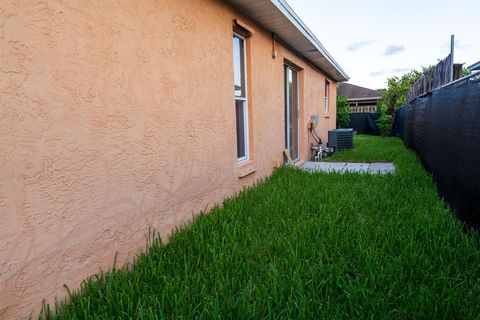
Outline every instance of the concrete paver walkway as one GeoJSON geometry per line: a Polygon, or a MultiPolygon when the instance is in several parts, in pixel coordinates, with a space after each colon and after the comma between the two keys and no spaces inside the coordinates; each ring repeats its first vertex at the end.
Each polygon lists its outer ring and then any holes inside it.
{"type": "Polygon", "coordinates": [[[391,163],[363,163],[341,162],[314,162],[308,161],[299,167],[304,170],[312,171],[335,172],[349,172],[377,174],[386,174],[395,172],[395,166],[391,163]]]}

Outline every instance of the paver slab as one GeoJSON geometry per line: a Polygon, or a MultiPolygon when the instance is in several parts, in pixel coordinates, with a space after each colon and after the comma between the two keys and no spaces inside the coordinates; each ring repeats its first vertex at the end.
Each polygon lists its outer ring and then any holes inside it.
{"type": "Polygon", "coordinates": [[[363,173],[367,173],[369,168],[369,164],[367,163],[347,163],[344,170],[346,172],[352,172],[363,173]]]}
{"type": "Polygon", "coordinates": [[[350,172],[366,174],[366,173],[373,174],[386,174],[395,172],[395,167],[393,163],[365,163],[343,162],[318,162],[308,161],[303,164],[300,168],[304,170],[312,171],[333,172],[350,172]]]}

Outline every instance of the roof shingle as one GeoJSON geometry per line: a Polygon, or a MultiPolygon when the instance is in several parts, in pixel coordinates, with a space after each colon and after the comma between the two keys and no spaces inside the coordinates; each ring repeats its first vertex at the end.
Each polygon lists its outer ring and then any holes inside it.
{"type": "Polygon", "coordinates": [[[374,90],[367,88],[347,83],[340,83],[338,84],[337,93],[339,95],[345,96],[349,99],[353,99],[378,98],[382,97],[382,93],[376,90],[374,90]]]}

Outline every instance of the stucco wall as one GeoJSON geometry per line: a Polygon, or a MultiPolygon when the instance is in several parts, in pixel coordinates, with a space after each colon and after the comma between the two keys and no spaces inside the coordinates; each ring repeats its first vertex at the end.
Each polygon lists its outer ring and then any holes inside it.
{"type": "Polygon", "coordinates": [[[42,300],[65,295],[63,283],[75,289],[85,277],[112,265],[116,251],[121,264],[144,247],[144,238],[151,225],[166,239],[172,228],[183,223],[207,205],[211,206],[273,171],[273,160],[281,159],[284,146],[284,100],[283,65],[285,57],[302,67],[302,143],[301,158],[307,159],[309,140],[305,119],[311,114],[320,114],[319,130],[325,142],[327,129],[335,126],[334,92],[336,84],[331,85],[330,118],[324,118],[324,77],[300,59],[277,44],[279,56],[272,60],[270,35],[251,24],[256,31],[250,42],[251,133],[254,161],[246,165],[257,168],[256,172],[242,179],[237,178],[241,169],[236,161],[232,52],[232,19],[239,15],[221,1],[176,0],[116,1],[5,0],[0,8],[0,318],[27,317],[33,309],[36,316],[42,300]]]}

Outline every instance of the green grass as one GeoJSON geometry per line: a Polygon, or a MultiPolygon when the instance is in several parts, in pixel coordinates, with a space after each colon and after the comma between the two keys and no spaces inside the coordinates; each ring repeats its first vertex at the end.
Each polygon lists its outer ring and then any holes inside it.
{"type": "Polygon", "coordinates": [[[356,150],[335,154],[330,160],[393,161],[398,169],[396,174],[383,176],[347,174],[310,173],[290,168],[283,168],[258,185],[225,202],[223,208],[215,208],[208,213],[199,215],[194,222],[175,233],[168,245],[162,245],[157,236],[148,243],[146,253],[139,254],[133,265],[103,273],[86,280],[78,292],[74,292],[68,300],[52,306],[47,318],[109,319],[116,318],[154,319],[161,318],[190,319],[195,318],[216,319],[301,318],[322,319],[345,318],[389,318],[396,319],[415,318],[474,319],[480,316],[480,251],[477,233],[464,233],[461,225],[438,197],[431,176],[424,171],[416,156],[397,139],[356,136],[356,150]]]}
{"type": "Polygon", "coordinates": [[[328,161],[341,161],[364,162],[394,162],[407,167],[412,165],[417,162],[411,158],[412,152],[403,147],[401,140],[394,138],[381,138],[373,136],[363,135],[354,135],[354,149],[344,151],[335,153],[326,159],[328,161]],[[400,163],[402,159],[407,162],[400,163]]]}

